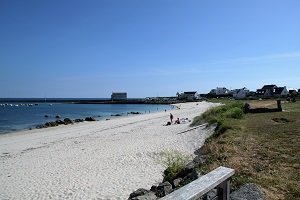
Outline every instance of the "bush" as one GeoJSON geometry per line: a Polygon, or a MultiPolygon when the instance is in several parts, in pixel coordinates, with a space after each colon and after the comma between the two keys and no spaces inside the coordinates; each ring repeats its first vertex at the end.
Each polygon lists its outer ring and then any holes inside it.
{"type": "Polygon", "coordinates": [[[244,112],[244,104],[241,102],[235,102],[229,104],[216,107],[214,107],[208,110],[201,115],[194,118],[193,122],[191,126],[199,125],[204,123],[208,123],[208,125],[216,124],[217,125],[215,131],[214,137],[218,137],[219,135],[223,133],[227,130],[232,128],[232,124],[229,119],[239,119],[243,118],[244,112]]]}
{"type": "Polygon", "coordinates": [[[166,168],[163,173],[164,179],[164,181],[168,181],[170,182],[173,180],[180,170],[182,170],[184,167],[188,162],[189,158],[178,151],[174,150],[170,150],[168,151],[160,152],[159,157],[159,162],[165,166],[166,168]]]}
{"type": "Polygon", "coordinates": [[[242,118],[244,113],[242,109],[238,107],[235,107],[231,108],[224,113],[224,116],[227,118],[241,119],[242,118]]]}

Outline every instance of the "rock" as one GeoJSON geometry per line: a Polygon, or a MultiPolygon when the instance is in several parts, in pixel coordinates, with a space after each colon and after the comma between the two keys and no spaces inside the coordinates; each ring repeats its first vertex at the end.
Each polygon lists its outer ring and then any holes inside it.
{"type": "Polygon", "coordinates": [[[85,121],[95,121],[97,120],[92,117],[87,117],[86,116],[85,121]]]}
{"type": "Polygon", "coordinates": [[[135,197],[144,195],[150,192],[150,191],[143,188],[140,188],[130,194],[129,199],[131,199],[135,197]]]}
{"type": "Polygon", "coordinates": [[[176,189],[179,185],[180,187],[180,184],[183,179],[182,178],[178,178],[173,181],[173,185],[176,189]]]}
{"type": "Polygon", "coordinates": [[[36,126],[37,129],[45,128],[47,127],[43,124],[39,125],[36,126]]]}
{"type": "Polygon", "coordinates": [[[57,119],[62,117],[60,115],[56,115],[55,118],[57,118],[57,119]]]}
{"type": "Polygon", "coordinates": [[[185,185],[199,178],[199,176],[196,170],[194,168],[192,171],[184,176],[182,181],[181,182],[182,185],[185,185]]]}
{"type": "Polygon", "coordinates": [[[66,125],[71,124],[73,124],[73,121],[71,119],[67,118],[66,119],[65,117],[64,122],[66,125]]]}
{"type": "Polygon", "coordinates": [[[44,127],[52,127],[57,126],[59,125],[55,122],[46,122],[44,125],[44,127]]]}
{"type": "Polygon", "coordinates": [[[132,198],[128,198],[131,200],[156,200],[157,198],[157,197],[154,192],[149,191],[149,192],[143,195],[134,197],[132,198]]]}
{"type": "Polygon", "coordinates": [[[193,163],[194,162],[196,166],[201,166],[199,165],[204,164],[207,160],[207,156],[203,155],[199,155],[197,156],[193,159],[193,163]]]}
{"type": "Polygon", "coordinates": [[[113,114],[110,116],[123,116],[120,114],[113,114]]]}
{"type": "Polygon", "coordinates": [[[172,186],[167,180],[166,182],[160,183],[157,187],[156,196],[161,197],[165,196],[169,194],[173,191],[172,186]]]}
{"type": "Polygon", "coordinates": [[[64,121],[60,120],[56,120],[55,122],[59,125],[65,124],[64,121]]]}
{"type": "Polygon", "coordinates": [[[235,191],[230,194],[230,199],[233,200],[264,200],[263,193],[257,185],[253,183],[248,183],[243,185],[239,188],[239,189],[235,191]]]}
{"type": "Polygon", "coordinates": [[[51,127],[57,126],[59,125],[55,122],[49,122],[51,127]]]}
{"type": "Polygon", "coordinates": [[[44,115],[45,119],[46,118],[50,117],[48,115],[44,115]]]}
{"type": "Polygon", "coordinates": [[[130,114],[141,114],[139,112],[135,112],[131,111],[133,112],[127,113],[130,114]]]}
{"type": "Polygon", "coordinates": [[[75,119],[74,121],[77,123],[85,121],[82,119],[75,119]]]}
{"type": "Polygon", "coordinates": [[[150,187],[152,188],[149,190],[155,193],[157,192],[157,186],[154,185],[150,187]]]}

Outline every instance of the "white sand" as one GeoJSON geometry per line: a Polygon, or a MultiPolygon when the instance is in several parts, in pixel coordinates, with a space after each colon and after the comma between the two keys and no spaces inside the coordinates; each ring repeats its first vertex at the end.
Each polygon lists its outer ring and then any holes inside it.
{"type": "Polygon", "coordinates": [[[130,193],[139,188],[149,189],[152,185],[162,181],[162,172],[165,168],[154,158],[159,152],[174,149],[188,155],[193,155],[194,150],[202,145],[209,131],[202,128],[180,134],[177,134],[188,129],[190,123],[167,126],[163,126],[169,119],[170,112],[176,117],[192,119],[214,104],[202,102],[180,104],[181,109],[164,112],[117,118],[108,121],[86,122],[65,126],[20,132],[0,136],[0,199],[127,199],[130,193]]]}

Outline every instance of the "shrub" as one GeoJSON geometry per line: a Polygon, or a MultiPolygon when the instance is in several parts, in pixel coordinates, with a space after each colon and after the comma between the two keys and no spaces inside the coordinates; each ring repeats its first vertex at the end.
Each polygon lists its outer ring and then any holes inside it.
{"type": "Polygon", "coordinates": [[[159,162],[167,168],[163,171],[164,181],[168,181],[170,182],[173,180],[180,170],[182,170],[189,160],[187,156],[176,150],[168,150],[170,151],[166,151],[160,152],[159,157],[159,162]]]}
{"type": "Polygon", "coordinates": [[[242,118],[244,113],[242,109],[238,107],[235,107],[231,108],[224,113],[224,116],[227,118],[241,119],[242,118]]]}

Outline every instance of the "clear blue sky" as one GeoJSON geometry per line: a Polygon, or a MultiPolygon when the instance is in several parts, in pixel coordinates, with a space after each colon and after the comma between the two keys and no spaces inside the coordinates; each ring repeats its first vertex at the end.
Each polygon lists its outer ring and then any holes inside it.
{"type": "Polygon", "coordinates": [[[0,98],[15,97],[110,97],[111,92],[126,91],[129,97],[174,96],[177,91],[196,91],[206,93],[216,87],[238,88],[247,87],[253,91],[265,84],[300,88],[300,0],[293,0],[179,0],[71,0],[0,0],[0,98]]]}

